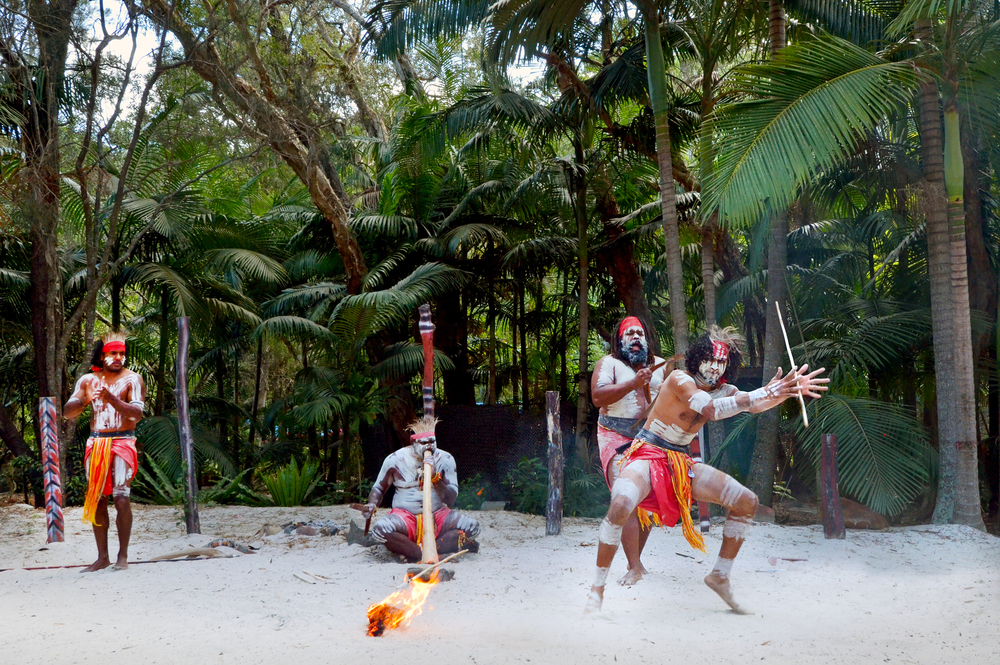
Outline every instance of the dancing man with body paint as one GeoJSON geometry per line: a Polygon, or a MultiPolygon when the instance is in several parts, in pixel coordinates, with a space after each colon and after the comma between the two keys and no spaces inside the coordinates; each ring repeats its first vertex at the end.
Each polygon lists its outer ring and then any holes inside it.
{"type": "Polygon", "coordinates": [[[739,391],[729,383],[740,361],[739,337],[734,329],[711,326],[687,351],[684,369],[671,372],[662,386],[642,429],[623,456],[621,473],[613,485],[611,504],[600,528],[596,575],[586,605],[586,612],[600,611],[608,571],[622,539],[623,526],[637,505],[658,515],[664,524],[673,525],[681,517],[685,537],[694,548],[706,551],[701,534],[693,526],[690,511],[692,499],[719,504],[728,510],[719,557],[713,570],[704,580],[736,613],[748,613],[734,600],[730,587],[729,576],[733,562],[751,525],[758,503],[756,495],[727,474],[688,456],[690,444],[703,424],[709,420],[720,420],[744,412],[760,413],[800,394],[818,399],[830,380],[817,378],[824,368],[809,373],[807,364],[782,377],[780,368],[769,384],[750,392],[739,391]]]}
{"type": "MultiPolygon", "coordinates": [[[[600,359],[596,365],[591,380],[592,401],[599,409],[597,436],[602,470],[610,490],[618,476],[622,457],[639,429],[639,419],[656,397],[667,371],[663,365],[654,371],[653,367],[662,363],[663,359],[653,355],[650,351],[645,327],[637,317],[628,316],[619,323],[611,347],[611,353],[600,359]]],[[[642,508],[636,508],[629,515],[622,532],[622,546],[628,562],[628,571],[618,582],[622,585],[633,585],[647,572],[639,560],[650,532],[651,524],[642,508]],[[646,519],[640,520],[640,511],[646,519]]]]}
{"type": "Polygon", "coordinates": [[[130,499],[130,485],[137,471],[137,457],[135,426],[143,416],[145,401],[145,386],[141,376],[125,367],[126,357],[125,334],[109,333],[96,343],[92,359],[92,372],[84,375],[77,381],[73,394],[64,406],[64,416],[71,419],[78,417],[88,404],[92,406],[91,434],[87,441],[84,461],[88,483],[82,521],[92,523],[98,551],[98,559],[81,572],[91,572],[111,566],[108,550],[109,515],[108,510],[108,496],[112,496],[117,513],[116,523],[120,548],[114,569],[123,570],[127,569],[128,551],[132,522],[130,499]]]}
{"type": "Polygon", "coordinates": [[[385,459],[363,511],[364,518],[371,519],[389,486],[395,486],[391,512],[372,526],[371,535],[374,540],[384,544],[386,548],[412,562],[420,561],[422,554],[420,543],[422,527],[424,452],[429,449],[433,453],[432,508],[435,524],[435,539],[438,554],[448,554],[464,549],[478,553],[478,544],[474,539],[481,529],[478,521],[467,515],[450,509],[458,495],[458,482],[455,458],[449,453],[437,448],[435,430],[437,419],[432,416],[425,416],[411,424],[411,445],[397,450],[385,459]]]}

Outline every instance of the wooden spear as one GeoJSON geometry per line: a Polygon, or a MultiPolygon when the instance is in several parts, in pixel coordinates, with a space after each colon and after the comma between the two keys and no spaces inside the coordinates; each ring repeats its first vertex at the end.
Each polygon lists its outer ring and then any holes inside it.
{"type": "MultiPolygon", "coordinates": [[[[432,507],[432,478],[434,470],[433,454],[430,450],[424,452],[423,465],[423,498],[421,547],[423,563],[434,564],[439,562],[435,538],[435,525],[432,507]]],[[[422,392],[424,416],[434,417],[434,373],[433,362],[434,358],[433,339],[434,326],[432,322],[429,304],[422,304],[419,309],[420,314],[419,327],[424,353],[423,387],[422,392]]]]}
{"type": "MultiPolygon", "coordinates": [[[[791,370],[794,371],[797,369],[791,351],[786,329],[784,325],[779,303],[776,299],[774,302],[776,309],[780,326],[782,331],[784,341],[791,366],[791,370]]],[[[808,428],[809,422],[804,399],[800,390],[798,393],[798,400],[800,404],[804,427],[808,428]]]]}

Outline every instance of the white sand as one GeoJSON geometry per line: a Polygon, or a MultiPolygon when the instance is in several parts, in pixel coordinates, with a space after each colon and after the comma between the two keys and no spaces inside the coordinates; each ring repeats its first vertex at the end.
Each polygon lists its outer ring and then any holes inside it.
{"type": "MultiPolygon", "coordinates": [[[[624,556],[620,553],[612,567],[602,615],[581,616],[594,568],[598,520],[566,519],[561,536],[545,537],[543,517],[491,512],[480,514],[482,552],[451,565],[457,577],[432,590],[428,610],[406,627],[376,638],[365,636],[367,607],[392,592],[408,566],[386,562],[370,550],[346,544],[344,537],[277,537],[261,543],[259,553],[231,558],[134,565],[126,572],[79,573],[79,568],[0,572],[0,651],[4,663],[169,664],[250,663],[373,663],[403,665],[430,663],[757,663],[915,663],[1000,664],[1000,539],[961,526],[920,526],[881,532],[849,531],[846,541],[825,540],[821,528],[756,525],[733,569],[736,598],[757,614],[736,616],[700,581],[710,570],[722,536],[717,526],[708,537],[710,558],[689,549],[678,529],[653,532],[643,561],[652,574],[631,589],[612,583],[625,572],[624,556]],[[300,570],[327,576],[333,583],[310,585],[292,576],[300,570]]],[[[201,509],[202,535],[186,536],[181,512],[168,508],[136,506],[131,558],[138,561],[224,536],[247,542],[264,523],[331,519],[344,527],[359,515],[346,507],[279,509],[216,507],[201,509]]],[[[81,508],[67,511],[67,542],[46,546],[44,513],[25,506],[0,507],[0,569],[90,563],[96,555],[91,532],[80,523],[81,508]]],[[[112,560],[118,549],[112,527],[112,560]]]]}

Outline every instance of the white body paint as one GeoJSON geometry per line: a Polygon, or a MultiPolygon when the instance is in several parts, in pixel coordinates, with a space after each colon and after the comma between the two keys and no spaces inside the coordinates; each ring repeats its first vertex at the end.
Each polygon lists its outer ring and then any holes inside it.
{"type": "Polygon", "coordinates": [[[658,419],[654,419],[649,426],[650,431],[659,436],[676,445],[689,445],[691,441],[696,435],[696,433],[689,433],[683,430],[680,426],[672,424],[667,424],[658,419]]]}
{"type": "Polygon", "coordinates": [[[723,536],[733,538],[739,540],[744,540],[752,525],[751,521],[747,518],[729,517],[726,521],[723,528],[723,536]]]}
{"type": "Polygon", "coordinates": [[[625,497],[633,508],[639,503],[642,497],[640,497],[640,491],[637,485],[629,478],[618,478],[614,483],[612,490],[612,498],[619,496],[625,497]]]}
{"type": "Polygon", "coordinates": [[[732,508],[736,503],[744,494],[750,492],[732,477],[727,477],[726,482],[720,494],[720,503],[727,508],[732,508]]]}
{"type": "Polygon", "coordinates": [[[139,375],[133,372],[129,373],[110,384],[106,384],[97,374],[86,374],[79,379],[74,389],[73,395],[81,394],[81,389],[86,384],[95,396],[92,401],[93,416],[91,426],[92,431],[98,432],[119,431],[122,427],[122,416],[114,407],[97,396],[103,386],[107,385],[110,392],[123,401],[138,405],[144,406],[142,399],[142,390],[139,375]]]}
{"type": "Polygon", "coordinates": [[[768,388],[762,387],[749,392],[748,394],[750,401],[750,406],[753,407],[766,400],[773,398],[775,394],[768,388]]]}
{"type": "MultiPolygon", "coordinates": [[[[696,391],[689,400],[689,407],[694,411],[700,414],[705,407],[713,401],[709,395],[709,394],[703,391],[696,391]]],[[[718,403],[716,406],[716,412],[718,415],[718,403]]]]}
{"type": "Polygon", "coordinates": [[[601,523],[599,533],[599,541],[604,544],[616,546],[620,544],[623,525],[613,525],[606,516],[601,523]]]}
{"type": "Polygon", "coordinates": [[[720,556],[712,572],[724,577],[728,578],[730,574],[733,562],[733,559],[725,559],[720,556]]]}
{"type": "MultiPolygon", "coordinates": [[[[602,358],[595,369],[597,373],[597,387],[603,387],[627,382],[635,378],[636,372],[630,366],[614,357],[609,355],[602,358]]],[[[622,399],[606,406],[606,415],[613,417],[630,418],[638,418],[641,414],[645,407],[639,404],[636,391],[630,391],[622,399]]],[[[664,366],[654,371],[649,383],[651,398],[655,400],[664,379],[664,366]]],[[[654,364],[661,362],[662,358],[654,357],[654,364]]]]}
{"type": "MultiPolygon", "coordinates": [[[[414,455],[412,446],[406,446],[389,455],[384,461],[378,477],[375,482],[376,487],[382,483],[390,469],[396,468],[400,478],[394,481],[395,492],[391,507],[404,509],[415,514],[421,514],[423,505],[422,481],[423,477],[423,463],[414,455]]],[[[433,455],[435,471],[443,474],[443,480],[457,492],[458,485],[456,464],[453,455],[438,448],[433,455]]],[[[432,510],[436,511],[445,506],[437,492],[431,491],[432,510]]]]}
{"type": "Polygon", "coordinates": [[[597,567],[594,581],[593,586],[597,587],[601,587],[605,586],[607,577],[609,572],[609,567],[597,567]]]}

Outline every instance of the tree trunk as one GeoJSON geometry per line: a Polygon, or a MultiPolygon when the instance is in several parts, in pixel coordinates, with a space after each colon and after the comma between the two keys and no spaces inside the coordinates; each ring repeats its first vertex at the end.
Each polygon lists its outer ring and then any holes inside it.
{"type": "MultiPolygon", "coordinates": [[[[783,341],[774,302],[784,309],[786,294],[785,274],[787,267],[787,248],[788,220],[787,211],[777,211],[771,222],[771,233],[767,259],[768,273],[768,291],[763,359],[762,381],[767,382],[773,377],[781,360],[783,341]]],[[[771,506],[773,502],[773,487],[775,476],[778,447],[779,412],[776,408],[759,414],[755,446],[748,478],[749,488],[757,494],[762,505],[771,506]]],[[[785,45],[785,16],[780,0],[770,0],[769,11],[770,53],[772,59],[785,45]]]]}
{"type": "Polygon", "coordinates": [[[579,286],[579,334],[578,377],[578,397],[576,421],[576,454],[581,461],[589,462],[590,453],[588,444],[589,436],[589,365],[589,292],[588,276],[589,264],[588,252],[587,179],[585,171],[585,154],[581,137],[574,137],[574,144],[576,168],[573,172],[574,196],[574,209],[577,225],[579,286]]]}
{"type": "Polygon", "coordinates": [[[676,207],[676,194],[674,186],[668,113],[670,100],[660,33],[657,3],[650,0],[642,0],[637,3],[645,24],[645,41],[649,92],[656,130],[657,154],[660,178],[661,201],[671,317],[674,340],[674,353],[684,353],[687,348],[688,328],[679,235],[679,225],[676,207]]]}
{"type": "Polygon", "coordinates": [[[14,456],[30,455],[31,451],[25,442],[21,433],[1,401],[0,402],[0,439],[14,456]]]}
{"type": "Polygon", "coordinates": [[[262,373],[263,355],[263,339],[258,337],[256,354],[254,390],[251,409],[251,427],[249,435],[249,444],[248,455],[251,455],[257,431],[257,421],[260,399],[262,373]]]}
{"type": "Polygon", "coordinates": [[[300,127],[302,118],[290,116],[278,103],[226,65],[216,49],[214,40],[202,39],[168,0],[143,0],[150,17],[161,28],[171,31],[183,49],[188,63],[196,74],[212,86],[215,93],[221,95],[243,113],[247,123],[263,136],[277,156],[283,160],[309,190],[311,199],[330,226],[338,252],[344,264],[348,293],[356,294],[361,292],[367,271],[365,261],[356,239],[348,226],[348,203],[337,194],[344,191],[338,175],[322,168],[322,158],[325,148],[320,141],[325,132],[315,128],[300,127]]]}
{"type": "Polygon", "coordinates": [[[954,340],[952,369],[955,373],[956,401],[957,408],[952,417],[956,419],[955,466],[955,505],[950,521],[985,530],[981,513],[978,468],[978,445],[976,421],[976,398],[968,278],[968,262],[965,229],[964,190],[964,168],[957,98],[951,97],[944,106],[944,126],[945,130],[944,163],[950,255],[953,335],[954,340]]]}
{"type": "Polygon", "coordinates": [[[632,243],[619,240],[626,230],[613,221],[621,216],[620,208],[612,190],[606,168],[602,166],[598,168],[598,175],[593,181],[596,211],[600,217],[604,239],[595,259],[595,270],[605,272],[610,278],[616,294],[628,314],[638,317],[650,332],[650,347],[652,352],[658,355],[662,353],[658,335],[654,334],[653,318],[643,291],[643,281],[635,263],[632,243]]]}
{"type": "Polygon", "coordinates": [[[158,368],[156,373],[157,391],[154,414],[161,415],[164,409],[166,394],[166,368],[169,338],[169,330],[168,325],[169,309],[168,288],[164,285],[161,289],[161,318],[160,323],[158,368]]]}
{"type": "MultiPolygon", "coordinates": [[[[783,365],[780,354],[784,349],[783,339],[774,302],[779,303],[784,310],[785,300],[785,276],[787,249],[788,217],[785,211],[780,211],[771,221],[771,236],[768,253],[768,304],[766,312],[766,327],[763,360],[762,381],[766,383],[774,376],[779,365],[783,365]]],[[[773,493],[778,447],[779,409],[771,409],[759,414],[755,446],[748,477],[748,487],[757,494],[762,505],[771,506],[773,501],[773,493]]]]}

